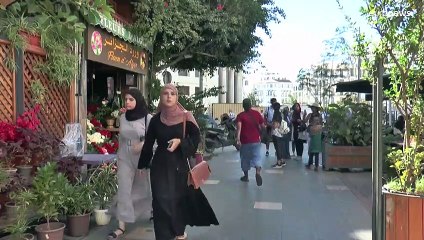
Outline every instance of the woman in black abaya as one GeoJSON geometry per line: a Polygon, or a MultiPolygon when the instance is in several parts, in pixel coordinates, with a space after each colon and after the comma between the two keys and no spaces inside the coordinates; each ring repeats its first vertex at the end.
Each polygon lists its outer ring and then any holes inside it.
{"type": "Polygon", "coordinates": [[[185,229],[187,225],[196,226],[201,226],[218,225],[218,222],[213,211],[206,198],[200,189],[195,190],[187,185],[189,168],[187,162],[187,157],[194,155],[200,140],[200,130],[192,114],[184,109],[178,102],[178,91],[174,85],[168,84],[162,87],[159,106],[159,111],[151,120],[146,136],[145,142],[140,157],[138,168],[140,169],[147,168],[151,164],[151,182],[153,201],[153,214],[155,235],[157,240],[186,239],[187,235],[185,229]],[[185,138],[183,134],[183,125],[184,117],[186,120],[186,127],[185,138]],[[153,157],[153,146],[155,141],[157,141],[158,146],[153,157]]]}

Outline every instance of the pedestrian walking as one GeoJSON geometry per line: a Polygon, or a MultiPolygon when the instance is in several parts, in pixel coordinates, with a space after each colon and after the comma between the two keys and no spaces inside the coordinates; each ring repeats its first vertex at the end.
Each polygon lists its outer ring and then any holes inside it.
{"type": "Polygon", "coordinates": [[[289,109],[288,107],[284,107],[282,113],[282,124],[280,125],[286,125],[283,136],[283,152],[282,150],[283,155],[283,159],[285,159],[287,160],[291,158],[290,155],[290,143],[292,135],[292,125],[291,120],[289,116],[289,109]]]}
{"type": "Polygon", "coordinates": [[[148,172],[141,173],[137,169],[138,161],[144,142],[145,134],[152,116],[148,114],[147,105],[140,91],[136,89],[130,89],[125,96],[125,112],[120,116],[119,141],[119,149],[117,154],[118,158],[118,169],[117,173],[118,179],[118,189],[116,198],[116,204],[111,211],[114,212],[119,223],[119,227],[113,232],[108,235],[108,239],[116,239],[125,232],[126,223],[135,223],[137,212],[141,215],[143,209],[151,209],[151,195],[149,189],[148,172]]]}
{"type": "Polygon", "coordinates": [[[261,142],[260,134],[263,127],[265,128],[264,119],[258,111],[252,109],[251,99],[247,98],[243,100],[243,107],[244,111],[238,114],[236,119],[237,127],[237,144],[241,145],[240,151],[241,167],[244,175],[239,179],[244,182],[249,182],[248,172],[253,166],[256,170],[255,178],[258,186],[262,186],[261,168],[262,170],[261,142]]]}
{"type": "Polygon", "coordinates": [[[307,115],[305,121],[309,123],[308,128],[309,137],[308,146],[308,153],[309,157],[308,164],[305,166],[309,169],[315,159],[315,166],[314,170],[317,171],[319,166],[319,155],[322,151],[322,126],[323,122],[321,113],[319,112],[320,108],[319,103],[314,103],[310,105],[307,105],[311,108],[312,112],[307,115]]]}
{"type": "Polygon", "coordinates": [[[266,129],[265,134],[261,134],[262,140],[261,138],[262,142],[266,145],[266,156],[269,156],[269,146],[272,139],[272,133],[271,135],[272,129],[272,124],[274,113],[273,103],[277,102],[276,98],[271,98],[270,101],[270,106],[268,106],[265,110],[264,114],[264,118],[266,121],[266,129]]]}
{"type": "Polygon", "coordinates": [[[185,231],[186,225],[197,226],[207,226],[219,224],[213,211],[208,201],[200,189],[195,189],[187,184],[189,169],[187,158],[194,155],[200,140],[200,131],[197,123],[192,114],[186,111],[178,101],[178,90],[173,84],[166,84],[161,90],[158,112],[152,119],[148,129],[138,165],[139,169],[147,168],[151,164],[151,184],[153,199],[153,215],[154,228],[156,240],[187,239],[187,234],[185,231]],[[157,148],[153,157],[153,146],[156,140],[157,148]],[[186,132],[183,134],[183,126],[186,119],[186,132]]]}
{"type": "Polygon", "coordinates": [[[293,111],[291,122],[292,122],[293,130],[293,140],[295,145],[296,151],[297,159],[302,159],[303,152],[304,148],[305,139],[304,139],[299,135],[306,135],[304,131],[306,130],[306,125],[302,117],[302,112],[301,107],[299,103],[295,103],[292,107],[293,111]]]}
{"type": "Polygon", "coordinates": [[[272,136],[275,150],[276,150],[276,155],[277,161],[273,166],[272,164],[272,168],[281,168],[286,165],[286,161],[283,157],[283,152],[284,148],[283,143],[283,136],[288,133],[288,128],[287,124],[284,120],[283,122],[283,117],[280,111],[280,104],[277,102],[273,104],[274,111],[273,122],[272,136]]]}

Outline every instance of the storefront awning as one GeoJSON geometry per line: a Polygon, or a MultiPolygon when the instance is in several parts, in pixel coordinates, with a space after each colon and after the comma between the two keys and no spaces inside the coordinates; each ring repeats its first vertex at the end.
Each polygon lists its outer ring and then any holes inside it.
{"type": "MultiPolygon", "coordinates": [[[[336,92],[347,92],[366,93],[372,93],[372,86],[370,82],[366,80],[353,80],[355,81],[341,82],[337,83],[336,86],[336,92]]],[[[389,75],[385,75],[383,78],[383,90],[386,90],[390,88],[390,80],[389,75]]]]}
{"type": "Polygon", "coordinates": [[[118,37],[124,40],[137,46],[148,50],[152,53],[152,47],[147,44],[142,38],[133,34],[127,29],[126,29],[124,25],[113,19],[109,19],[104,15],[100,13],[99,14],[100,18],[96,24],[95,25],[100,27],[117,37],[118,37]]]}

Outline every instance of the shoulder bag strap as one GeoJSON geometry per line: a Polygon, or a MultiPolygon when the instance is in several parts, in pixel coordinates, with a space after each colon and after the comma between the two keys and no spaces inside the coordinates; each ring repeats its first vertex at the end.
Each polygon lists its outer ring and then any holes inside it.
{"type": "MultiPolygon", "coordinates": [[[[186,125],[187,115],[186,117],[187,111],[185,111],[183,115],[183,139],[185,139],[186,135],[186,125]]],[[[190,172],[192,170],[189,160],[188,156],[187,158],[186,158],[189,169],[190,172]]]]}

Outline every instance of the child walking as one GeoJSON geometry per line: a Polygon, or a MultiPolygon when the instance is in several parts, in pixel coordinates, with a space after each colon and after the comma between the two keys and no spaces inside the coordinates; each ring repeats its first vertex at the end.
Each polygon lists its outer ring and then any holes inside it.
{"type": "Polygon", "coordinates": [[[309,145],[309,160],[307,165],[305,166],[309,169],[313,162],[314,159],[315,161],[315,165],[314,170],[318,172],[319,160],[319,155],[322,151],[322,123],[320,118],[318,117],[313,117],[313,118],[310,125],[309,124],[308,130],[310,138],[309,145]]]}

